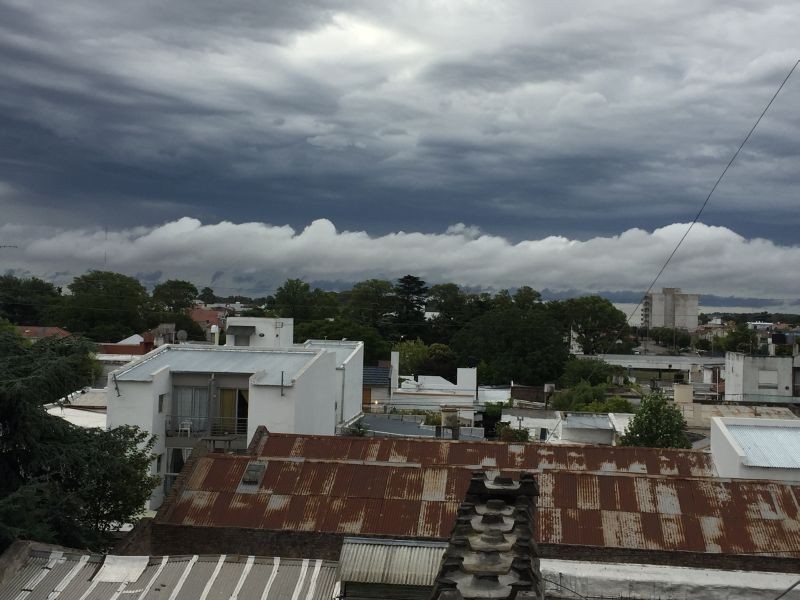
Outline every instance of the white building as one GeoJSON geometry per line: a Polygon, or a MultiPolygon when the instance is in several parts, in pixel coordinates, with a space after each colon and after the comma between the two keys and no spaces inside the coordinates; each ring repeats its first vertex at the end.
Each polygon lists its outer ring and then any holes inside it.
{"type": "Polygon", "coordinates": [[[680,288],[662,288],[661,292],[651,292],[644,297],[641,312],[641,325],[648,328],[661,327],[684,329],[692,331],[698,327],[698,317],[699,295],[681,293],[680,288]]]}
{"type": "Polygon", "coordinates": [[[286,348],[293,346],[293,319],[288,318],[227,317],[225,324],[226,337],[225,346],[229,347],[286,348]]]}
{"type": "Polygon", "coordinates": [[[800,358],[796,356],[749,356],[742,353],[728,352],[725,358],[725,402],[760,403],[764,402],[785,403],[800,402],[800,358]]]}
{"type": "MultiPolygon", "coordinates": [[[[155,472],[163,476],[167,488],[180,470],[191,448],[203,437],[210,444],[246,446],[260,424],[275,432],[333,435],[338,428],[355,420],[360,414],[363,359],[363,342],[308,342],[303,346],[279,349],[240,347],[165,345],[110,374],[108,381],[108,426],[135,425],[157,436],[154,466],[155,472]]],[[[151,497],[151,509],[159,506],[164,496],[160,488],[151,497]]]]}
{"type": "Polygon", "coordinates": [[[791,481],[800,481],[800,420],[769,419],[759,418],[736,418],[714,417],[711,421],[711,452],[719,477],[730,478],[757,479],[791,481]]]}

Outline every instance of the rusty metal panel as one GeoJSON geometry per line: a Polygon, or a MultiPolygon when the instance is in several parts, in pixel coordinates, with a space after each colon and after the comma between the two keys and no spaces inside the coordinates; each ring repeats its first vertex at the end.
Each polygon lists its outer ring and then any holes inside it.
{"type": "Polygon", "coordinates": [[[577,475],[569,472],[554,472],[553,499],[553,506],[563,509],[577,508],[577,475]]]}
{"type": "Polygon", "coordinates": [[[264,509],[261,526],[266,529],[281,530],[283,526],[291,499],[291,496],[286,495],[272,494],[269,498],[264,509]]]}
{"type": "Polygon", "coordinates": [[[600,510],[600,502],[598,484],[598,476],[591,474],[587,474],[581,473],[576,476],[576,497],[577,507],[581,509],[600,510]]]}
{"type": "Polygon", "coordinates": [[[188,479],[186,485],[186,489],[197,490],[203,489],[203,482],[210,469],[215,461],[213,457],[202,457],[196,461],[195,466],[188,479]]]}
{"type": "Polygon", "coordinates": [[[382,526],[379,529],[378,533],[382,535],[399,536],[407,536],[411,535],[416,536],[421,513],[421,505],[420,501],[392,499],[385,499],[383,503],[380,516],[382,526]]]}
{"type": "Polygon", "coordinates": [[[444,501],[446,498],[446,493],[448,474],[448,469],[444,468],[429,468],[423,470],[423,478],[422,501],[444,501]]]}
{"type": "Polygon", "coordinates": [[[423,470],[414,468],[397,468],[391,470],[387,484],[386,499],[394,499],[421,500],[423,488],[423,470]]]}
{"type": "Polygon", "coordinates": [[[224,456],[212,461],[200,489],[212,491],[222,491],[234,489],[238,486],[249,462],[249,457],[242,457],[224,456]]]}
{"type": "Polygon", "coordinates": [[[627,548],[647,548],[642,530],[642,524],[640,514],[620,511],[600,511],[603,535],[604,539],[604,546],[608,547],[627,548]]]}
{"type": "Polygon", "coordinates": [[[550,471],[545,471],[537,476],[540,490],[540,495],[538,503],[539,508],[556,508],[553,501],[555,481],[554,483],[555,473],[550,471]]]}
{"type": "Polygon", "coordinates": [[[559,544],[563,542],[561,516],[561,511],[557,509],[545,508],[540,507],[537,511],[537,522],[536,533],[538,541],[545,543],[559,544]]]}
{"type": "Polygon", "coordinates": [[[269,468],[274,464],[279,467],[277,479],[272,489],[273,493],[290,495],[294,493],[294,490],[297,484],[298,478],[302,471],[303,464],[296,462],[283,462],[279,463],[270,463],[269,468]]]}
{"type": "MultiPolygon", "coordinates": [[[[416,530],[418,535],[422,537],[437,537],[446,538],[449,534],[449,530],[442,534],[442,510],[444,506],[444,502],[430,501],[423,500],[421,504],[417,526],[416,530]]],[[[452,522],[449,526],[452,527],[452,522]]]]}

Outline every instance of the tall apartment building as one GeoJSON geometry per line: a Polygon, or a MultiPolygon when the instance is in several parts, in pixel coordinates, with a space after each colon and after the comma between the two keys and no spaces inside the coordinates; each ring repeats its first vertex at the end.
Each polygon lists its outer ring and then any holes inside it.
{"type": "Polygon", "coordinates": [[[692,331],[698,327],[698,314],[699,294],[682,294],[680,288],[662,288],[661,292],[650,292],[643,299],[641,315],[641,325],[648,328],[659,327],[666,327],[684,329],[692,331]]]}

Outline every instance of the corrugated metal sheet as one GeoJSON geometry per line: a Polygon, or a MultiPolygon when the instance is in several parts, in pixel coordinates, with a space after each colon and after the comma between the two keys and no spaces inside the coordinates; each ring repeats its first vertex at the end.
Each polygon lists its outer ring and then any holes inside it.
{"type": "Polygon", "coordinates": [[[360,538],[345,538],[340,557],[340,577],[343,582],[360,582],[393,585],[432,586],[436,577],[442,557],[447,547],[447,542],[402,541],[398,540],[379,540],[360,538]]]}
{"type": "MultiPolygon", "coordinates": [[[[587,471],[546,470],[538,475],[540,489],[538,529],[540,542],[628,548],[733,553],[759,553],[793,555],[800,552],[800,487],[780,482],[733,480],[587,471]]],[[[449,535],[473,469],[459,466],[389,466],[385,463],[324,461],[299,461],[295,458],[270,459],[258,493],[236,494],[235,476],[250,459],[243,456],[209,455],[197,460],[195,469],[206,474],[202,479],[193,475],[171,511],[158,518],[176,524],[329,532],[342,534],[443,539],[449,535]],[[227,482],[227,489],[221,489],[221,482],[227,482]]],[[[674,463],[665,464],[647,455],[630,459],[655,470],[673,470],[674,463]]],[[[580,456],[569,458],[569,453],[557,460],[577,464],[580,456]]],[[[515,469],[489,470],[514,475],[515,469]]],[[[464,454],[460,459],[470,462],[476,457],[464,454]]]]}
{"type": "Polygon", "coordinates": [[[699,477],[717,475],[710,455],[700,451],[673,449],[649,449],[632,447],[549,445],[531,443],[509,444],[504,442],[342,437],[271,433],[258,441],[258,453],[263,457],[292,457],[338,461],[360,461],[410,463],[425,466],[449,466],[458,465],[482,468],[539,470],[542,469],[642,473],[699,477]]]}
{"type": "Polygon", "coordinates": [[[229,556],[176,557],[172,558],[152,557],[141,576],[134,582],[98,582],[93,579],[104,557],[68,554],[55,559],[46,553],[33,552],[20,570],[0,588],[0,600],[15,600],[24,589],[31,590],[28,599],[46,598],[58,588],[62,599],[105,600],[133,594],[144,599],[166,598],[173,594],[180,598],[199,598],[208,587],[207,598],[261,598],[265,600],[283,600],[294,597],[312,600],[328,600],[332,597],[337,578],[337,564],[329,561],[229,556]]]}
{"type": "Polygon", "coordinates": [[[289,385],[303,367],[313,360],[320,351],[297,350],[293,351],[281,350],[230,349],[222,347],[212,348],[178,348],[169,346],[154,355],[135,364],[117,375],[117,381],[151,381],[153,373],[166,366],[174,373],[216,373],[247,374],[260,373],[254,381],[257,385],[280,385],[282,372],[285,385],[289,385]]]}
{"type": "Polygon", "coordinates": [[[726,423],[727,430],[745,454],[743,462],[746,466],[800,469],[800,427],[789,427],[754,425],[734,425],[726,423]]]}

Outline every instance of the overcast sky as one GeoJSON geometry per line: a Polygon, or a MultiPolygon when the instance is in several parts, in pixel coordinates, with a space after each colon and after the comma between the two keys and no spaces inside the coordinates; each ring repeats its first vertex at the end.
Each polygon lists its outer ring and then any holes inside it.
{"type": "MultiPolygon", "coordinates": [[[[17,243],[21,248],[0,250],[0,269],[66,280],[91,268],[112,268],[154,279],[177,276],[242,288],[269,287],[287,275],[332,282],[413,272],[472,285],[588,290],[640,290],[646,287],[684,224],[694,216],[717,175],[799,55],[800,6],[794,1],[579,2],[515,1],[213,1],[0,0],[0,243],[17,243]]],[[[797,298],[800,167],[800,73],[791,79],[719,190],[662,283],[720,295],[797,298]]]]}

